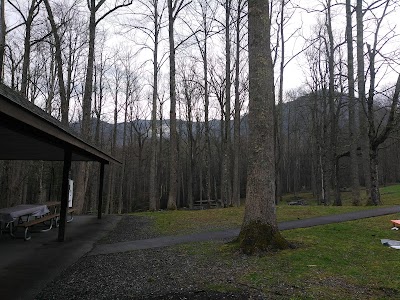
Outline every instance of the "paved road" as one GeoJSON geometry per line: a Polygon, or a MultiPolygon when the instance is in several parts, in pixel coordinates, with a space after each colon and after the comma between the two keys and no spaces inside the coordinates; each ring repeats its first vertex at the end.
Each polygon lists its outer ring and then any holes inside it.
{"type": "MultiPolygon", "coordinates": [[[[191,242],[226,239],[233,238],[239,234],[240,229],[232,229],[213,232],[205,232],[187,235],[177,236],[165,236],[157,238],[116,243],[112,244],[102,244],[96,245],[88,255],[106,254],[130,251],[142,249],[146,249],[164,247],[191,242]]],[[[287,230],[299,228],[303,228],[315,226],[348,221],[366,218],[386,215],[398,213],[400,212],[400,206],[396,206],[392,207],[388,207],[365,210],[341,214],[318,217],[306,219],[283,222],[279,223],[279,230],[287,230]]]]}

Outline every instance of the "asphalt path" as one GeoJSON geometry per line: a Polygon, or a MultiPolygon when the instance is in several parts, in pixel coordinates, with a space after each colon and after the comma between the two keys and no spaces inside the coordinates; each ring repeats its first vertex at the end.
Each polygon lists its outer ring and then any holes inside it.
{"type": "MultiPolygon", "coordinates": [[[[184,243],[226,239],[231,239],[239,235],[240,228],[226,230],[196,233],[187,235],[169,236],[165,236],[156,238],[115,243],[111,244],[97,244],[88,255],[108,254],[138,250],[171,246],[184,243]]],[[[400,206],[395,206],[393,207],[389,207],[377,208],[340,214],[317,217],[306,219],[297,220],[282,222],[278,224],[279,230],[287,230],[300,228],[304,228],[335,223],[343,222],[392,214],[399,213],[400,211],[400,206]]]]}

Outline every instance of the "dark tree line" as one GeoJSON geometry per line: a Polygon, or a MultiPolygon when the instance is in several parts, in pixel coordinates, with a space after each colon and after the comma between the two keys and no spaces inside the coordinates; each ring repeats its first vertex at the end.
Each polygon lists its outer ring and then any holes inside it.
{"type": "MultiPolygon", "coordinates": [[[[105,213],[165,208],[193,207],[197,203],[218,202],[220,206],[240,205],[248,187],[249,127],[248,113],[249,93],[248,3],[242,0],[220,1],[145,0],[139,1],[66,1],[31,0],[27,1],[0,1],[0,80],[65,124],[77,130],[86,139],[120,159],[123,166],[112,165],[107,168],[105,213]]],[[[286,193],[313,192],[319,204],[342,205],[342,190],[352,189],[352,204],[380,204],[379,185],[398,182],[397,157],[398,106],[400,81],[393,79],[382,84],[382,79],[397,73],[396,28],[391,25],[393,15],[398,5],[396,1],[317,1],[314,6],[301,2],[281,0],[268,2],[269,36],[268,45],[272,74],[267,76],[271,91],[265,92],[276,104],[274,110],[274,138],[264,138],[275,150],[275,192],[278,200],[286,193]],[[285,68],[297,58],[303,60],[304,83],[302,87],[285,92],[287,74],[285,68]],[[307,34],[300,32],[296,14],[301,12],[316,19],[307,34]],[[292,39],[305,41],[297,51],[288,50],[292,39]]],[[[0,165],[1,206],[27,202],[42,202],[59,197],[60,163],[2,161],[0,165]]],[[[97,194],[98,165],[89,163],[75,163],[71,176],[75,181],[75,204],[80,211],[94,211],[97,194]]]]}

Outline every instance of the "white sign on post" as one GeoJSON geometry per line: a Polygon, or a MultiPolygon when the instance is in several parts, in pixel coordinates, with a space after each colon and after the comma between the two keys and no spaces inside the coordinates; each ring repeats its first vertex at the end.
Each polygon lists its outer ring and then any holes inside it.
{"type": "Polygon", "coordinates": [[[73,180],[69,179],[69,186],[68,190],[69,188],[68,199],[68,207],[71,208],[73,204],[73,180]]]}

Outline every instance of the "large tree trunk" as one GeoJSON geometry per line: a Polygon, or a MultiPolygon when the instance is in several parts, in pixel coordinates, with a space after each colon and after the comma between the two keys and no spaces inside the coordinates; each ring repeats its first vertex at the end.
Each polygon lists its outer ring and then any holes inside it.
{"type": "Polygon", "coordinates": [[[153,84],[152,107],[151,130],[151,156],[150,161],[149,184],[149,211],[156,211],[159,206],[158,201],[159,201],[158,194],[157,171],[157,111],[158,89],[158,44],[159,40],[158,7],[158,0],[154,0],[154,38],[153,61],[153,84]]]}
{"type": "Polygon", "coordinates": [[[239,0],[237,8],[238,8],[236,20],[236,50],[235,73],[235,101],[234,108],[235,112],[234,117],[234,157],[233,180],[233,194],[232,201],[235,206],[240,206],[240,111],[241,107],[240,102],[240,93],[239,89],[240,79],[240,31],[241,19],[242,5],[242,0],[239,0]]]}
{"type": "Polygon", "coordinates": [[[264,251],[272,248],[283,249],[288,248],[289,244],[281,235],[277,227],[275,200],[275,171],[274,112],[274,89],[273,70],[270,46],[270,28],[269,1],[254,0],[249,2],[249,112],[249,158],[246,202],[244,219],[239,238],[241,250],[247,254],[252,254],[258,251],[264,251]]]}
{"type": "Polygon", "coordinates": [[[367,204],[373,205],[377,205],[381,204],[381,201],[379,188],[378,167],[378,152],[377,148],[375,148],[371,147],[370,152],[370,165],[371,183],[371,187],[369,203],[367,204]]]}
{"type": "Polygon", "coordinates": [[[282,190],[283,192],[282,183],[283,157],[283,86],[284,82],[283,80],[285,60],[285,50],[284,27],[284,14],[285,0],[281,0],[280,23],[280,28],[279,26],[280,33],[281,43],[281,56],[280,67],[279,82],[278,103],[278,107],[276,117],[276,121],[277,125],[276,130],[276,168],[276,201],[277,203],[282,200],[282,190]]]}
{"type": "Polygon", "coordinates": [[[173,0],[168,0],[169,26],[169,45],[170,57],[169,55],[170,71],[169,77],[170,81],[169,83],[170,91],[170,163],[170,180],[169,193],[167,207],[168,209],[173,210],[177,209],[178,181],[178,155],[177,142],[176,99],[176,86],[175,77],[176,73],[175,60],[174,27],[174,21],[173,0]]]}
{"type": "Polygon", "coordinates": [[[357,73],[358,87],[359,109],[360,138],[360,143],[362,151],[362,164],[364,173],[365,187],[366,191],[366,195],[369,196],[371,188],[370,169],[369,167],[370,163],[368,133],[366,114],[365,88],[364,69],[364,53],[363,46],[364,48],[363,29],[363,13],[362,8],[363,0],[357,0],[356,11],[357,40],[357,73]]]}
{"type": "Polygon", "coordinates": [[[85,197],[87,189],[87,185],[89,174],[89,163],[85,162],[78,162],[77,167],[76,176],[74,186],[75,187],[74,198],[73,196],[74,201],[73,206],[77,209],[77,213],[81,213],[83,212],[85,197]]]}
{"type": "Polygon", "coordinates": [[[87,60],[85,82],[84,93],[82,101],[82,133],[85,139],[90,139],[91,135],[91,107],[92,97],[93,83],[94,63],[95,53],[94,55],[95,47],[96,23],[96,8],[95,0],[90,0],[91,4],[90,3],[89,33],[88,56],[87,60]]]}
{"type": "Polygon", "coordinates": [[[221,200],[224,206],[231,206],[232,202],[231,173],[231,166],[230,162],[231,152],[231,126],[230,121],[231,107],[230,103],[231,99],[231,80],[230,75],[231,61],[230,38],[230,20],[231,0],[227,0],[225,3],[225,45],[226,49],[225,58],[225,78],[226,82],[225,97],[225,122],[222,145],[222,160],[221,195],[221,200]]]}
{"type": "Polygon", "coordinates": [[[348,103],[349,119],[349,139],[351,144],[350,153],[350,165],[352,193],[352,204],[356,206],[361,205],[360,196],[359,173],[357,152],[358,142],[358,132],[356,127],[355,116],[356,101],[355,100],[355,86],[354,73],[353,44],[352,23],[351,0],[346,0],[346,30],[348,58],[348,77],[349,99],[348,103]]]}
{"type": "Polygon", "coordinates": [[[338,206],[342,206],[341,200],[340,193],[338,185],[338,175],[337,173],[339,169],[337,166],[338,160],[336,159],[337,131],[337,122],[335,100],[335,90],[334,77],[335,73],[334,66],[334,56],[335,48],[334,43],[332,26],[331,9],[331,0],[328,0],[327,5],[326,27],[327,27],[329,41],[328,50],[329,82],[328,101],[329,105],[330,127],[330,138],[329,155],[330,179],[333,190],[335,194],[335,199],[334,204],[338,206]]]}

